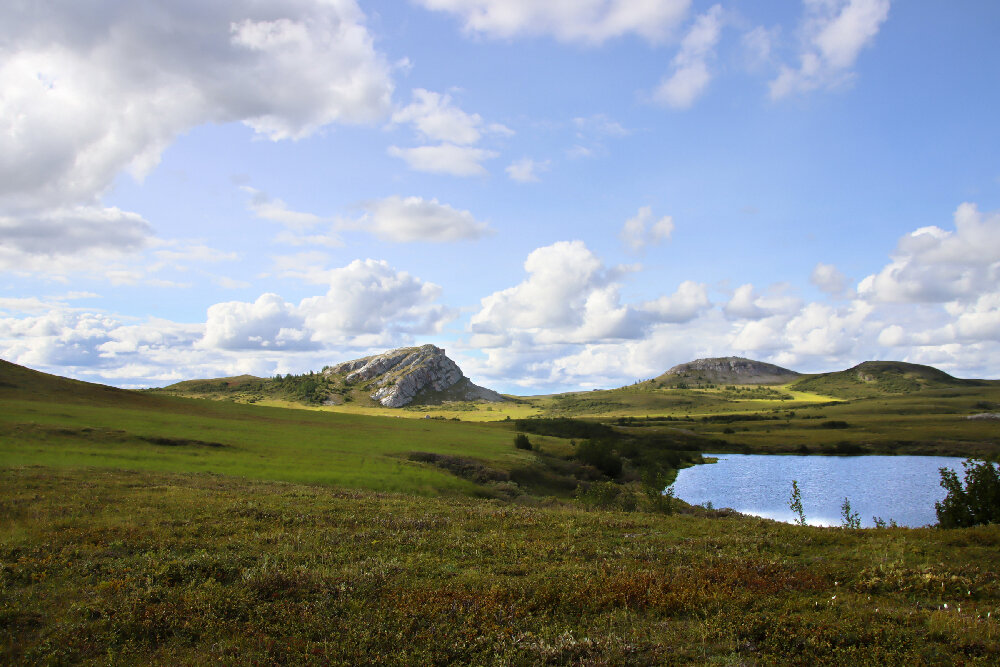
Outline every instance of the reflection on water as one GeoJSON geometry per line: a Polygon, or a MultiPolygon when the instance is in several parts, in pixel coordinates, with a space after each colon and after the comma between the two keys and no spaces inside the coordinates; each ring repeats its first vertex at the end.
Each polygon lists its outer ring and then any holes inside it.
{"type": "Polygon", "coordinates": [[[693,504],[711,503],[715,508],[730,507],[740,512],[792,523],[794,516],[788,506],[792,480],[797,480],[807,521],[811,525],[841,525],[841,505],[845,497],[849,498],[852,511],[859,513],[863,526],[873,526],[873,516],[905,526],[920,526],[937,523],[934,503],[944,498],[945,492],[940,485],[939,467],[956,469],[962,479],[961,459],[952,457],[896,456],[856,456],[852,457],[768,455],[707,454],[720,459],[717,464],[700,465],[681,470],[673,487],[676,497],[693,504]]]}

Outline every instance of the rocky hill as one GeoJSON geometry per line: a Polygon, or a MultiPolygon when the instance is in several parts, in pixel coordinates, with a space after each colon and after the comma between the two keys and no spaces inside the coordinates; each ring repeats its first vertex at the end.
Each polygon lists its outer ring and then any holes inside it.
{"type": "Polygon", "coordinates": [[[337,405],[348,403],[365,406],[403,407],[409,405],[436,404],[451,401],[483,401],[498,402],[508,400],[496,392],[473,384],[454,361],[447,357],[444,350],[433,345],[406,347],[325,367],[321,372],[261,378],[246,375],[234,377],[185,381],[151,391],[173,395],[252,403],[263,401],[279,401],[312,405],[337,405]]]}
{"type": "Polygon", "coordinates": [[[466,378],[457,364],[446,355],[444,349],[429,344],[419,347],[400,348],[376,355],[341,363],[324,369],[322,375],[332,380],[342,382],[345,388],[359,388],[369,392],[370,398],[385,407],[401,407],[411,404],[439,403],[446,400],[469,401],[506,401],[499,393],[476,385],[466,378]]]}
{"type": "Polygon", "coordinates": [[[739,357],[720,357],[699,359],[672,367],[654,381],[664,384],[676,385],[682,383],[691,385],[714,384],[731,384],[740,385],[763,384],[786,384],[800,378],[801,374],[772,364],[739,357]]]}

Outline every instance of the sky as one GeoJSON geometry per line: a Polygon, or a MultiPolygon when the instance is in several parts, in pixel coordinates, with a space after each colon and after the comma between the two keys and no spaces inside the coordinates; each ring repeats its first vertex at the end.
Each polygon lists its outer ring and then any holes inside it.
{"type": "Polygon", "coordinates": [[[869,0],[778,2],[671,0],[373,0],[94,0],[13,0],[0,23],[0,358],[52,373],[125,387],[159,386],[198,377],[300,373],[391,348],[429,343],[443,346],[476,383],[516,395],[618,386],[658,375],[674,365],[702,357],[739,355],[810,373],[840,370],[872,358],[930,364],[960,377],[1000,377],[1000,3],[869,0]]]}

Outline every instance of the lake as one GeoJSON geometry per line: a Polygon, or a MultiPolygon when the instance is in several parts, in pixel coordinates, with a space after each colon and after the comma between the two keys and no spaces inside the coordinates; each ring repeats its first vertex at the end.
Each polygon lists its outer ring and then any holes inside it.
{"type": "Polygon", "coordinates": [[[845,496],[850,500],[852,512],[858,512],[863,526],[873,527],[873,516],[905,526],[922,526],[938,522],[933,504],[947,495],[940,485],[939,467],[954,468],[963,480],[962,458],[923,456],[821,456],[704,454],[719,459],[719,463],[699,465],[681,470],[673,486],[675,496],[692,504],[710,503],[716,508],[730,507],[740,512],[792,523],[794,516],[788,506],[792,480],[797,481],[807,522],[811,525],[842,525],[841,509],[845,496]]]}

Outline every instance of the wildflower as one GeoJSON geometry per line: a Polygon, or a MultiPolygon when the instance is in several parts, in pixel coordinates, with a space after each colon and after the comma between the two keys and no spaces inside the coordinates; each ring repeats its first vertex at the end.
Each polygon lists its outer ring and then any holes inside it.
{"type": "Polygon", "coordinates": [[[948,604],[946,603],[944,603],[943,607],[944,609],[948,609],[948,604]]]}

